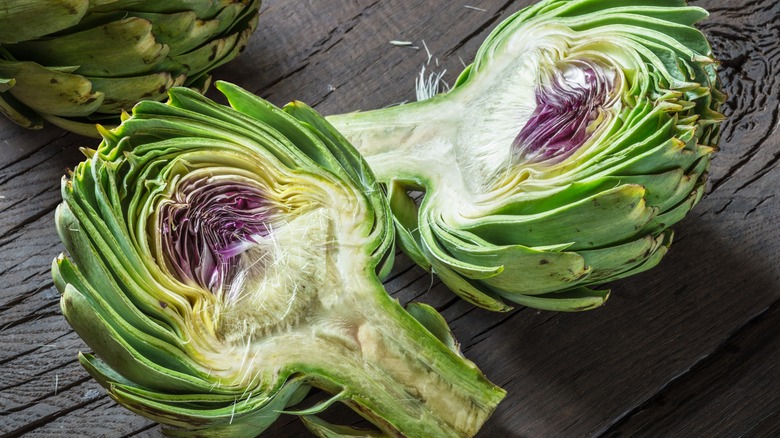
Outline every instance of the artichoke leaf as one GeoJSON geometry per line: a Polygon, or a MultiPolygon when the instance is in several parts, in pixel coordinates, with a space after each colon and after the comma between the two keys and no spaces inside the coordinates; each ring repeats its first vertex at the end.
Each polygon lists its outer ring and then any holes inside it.
{"type": "Polygon", "coordinates": [[[96,111],[100,113],[109,113],[113,114],[124,110],[129,111],[139,100],[161,100],[166,96],[169,89],[175,86],[183,85],[186,78],[184,74],[173,77],[166,71],[146,75],[124,78],[110,78],[90,77],[86,78],[92,83],[94,91],[103,93],[105,97],[100,107],[96,111]]]}
{"type": "Polygon", "coordinates": [[[223,402],[221,407],[205,410],[201,402],[196,401],[183,405],[164,400],[155,400],[142,393],[119,385],[113,385],[110,393],[112,397],[135,412],[149,416],[149,412],[156,412],[151,419],[177,428],[163,428],[164,435],[172,437],[194,437],[207,435],[211,437],[222,437],[226,438],[239,437],[251,438],[257,436],[258,431],[264,430],[272,424],[281,416],[284,409],[288,404],[300,397],[301,389],[308,388],[301,379],[293,379],[276,391],[272,397],[254,397],[249,393],[238,393],[228,402],[223,402]]]}
{"type": "MultiPolygon", "coordinates": [[[[646,43],[652,40],[664,43],[655,47],[677,49],[681,55],[687,55],[689,59],[695,58],[697,53],[702,54],[709,52],[709,44],[703,35],[689,24],[680,24],[667,17],[658,18],[650,14],[641,14],[641,10],[627,10],[623,8],[617,8],[606,14],[596,12],[565,20],[566,24],[574,30],[586,30],[601,26],[604,30],[611,29],[620,30],[624,33],[635,35],[639,38],[644,38],[646,43]]],[[[701,20],[709,15],[700,8],[691,8],[687,12],[701,20]]],[[[673,15],[668,9],[664,15],[668,16],[673,15]]],[[[676,10],[674,14],[679,14],[676,10]]]]}
{"type": "Polygon", "coordinates": [[[643,264],[649,259],[655,256],[658,251],[670,242],[668,237],[672,233],[667,231],[657,237],[647,235],[636,240],[602,249],[586,250],[578,252],[588,265],[596,267],[589,276],[586,285],[609,278],[618,278],[619,274],[629,271],[643,264]]]}
{"type": "Polygon", "coordinates": [[[224,92],[230,103],[238,111],[227,113],[216,104],[194,92],[181,90],[170,98],[175,105],[162,105],[150,102],[141,103],[137,108],[140,117],[151,116],[183,116],[203,121],[216,119],[226,122],[219,128],[225,132],[209,133],[199,128],[199,124],[187,125],[183,124],[178,126],[174,123],[169,124],[172,129],[186,133],[186,128],[198,129],[189,133],[205,137],[212,137],[216,139],[229,138],[252,133],[266,142],[266,149],[259,153],[272,153],[274,158],[288,166],[305,167],[316,163],[324,166],[336,173],[344,174],[344,170],[339,168],[338,163],[331,155],[327,154],[327,147],[312,133],[303,129],[288,115],[264,101],[260,101],[250,94],[226,83],[217,83],[217,88],[224,92]],[[298,141],[303,152],[291,146],[298,141]],[[242,104],[250,106],[252,110],[247,110],[242,104]]]}
{"type": "Polygon", "coordinates": [[[164,2],[150,2],[146,0],[90,0],[90,12],[98,12],[123,11],[149,13],[176,13],[185,10],[191,10],[195,12],[197,16],[206,19],[214,17],[221,9],[227,5],[234,3],[241,3],[246,4],[248,0],[240,0],[237,2],[233,0],[167,0],[164,2]]]}
{"type": "Polygon", "coordinates": [[[663,173],[651,175],[619,176],[610,177],[607,179],[624,184],[641,185],[647,189],[647,200],[648,204],[657,206],[662,213],[671,208],[687,197],[694,189],[700,176],[706,169],[709,161],[700,159],[693,170],[689,174],[681,168],[671,170],[663,173]]]}
{"type": "Polygon", "coordinates": [[[41,129],[43,126],[43,120],[39,115],[32,111],[14,98],[10,93],[0,94],[0,112],[7,116],[11,120],[18,125],[30,129],[41,129]]]}
{"type": "MultiPolygon", "coordinates": [[[[84,276],[68,257],[61,255],[54,262],[52,267],[53,277],[56,285],[63,290],[69,285],[86,298],[106,308],[117,309],[127,326],[131,326],[136,330],[142,331],[153,338],[174,346],[181,348],[184,344],[178,337],[170,332],[165,325],[138,312],[136,307],[128,300],[123,300],[121,296],[116,298],[110,296],[102,297],[96,291],[94,287],[89,284],[84,276]]],[[[112,284],[107,286],[114,287],[112,284]]]]}
{"type": "Polygon", "coordinates": [[[369,193],[382,190],[372,175],[367,164],[361,155],[354,151],[348,151],[338,150],[337,145],[347,142],[345,138],[330,124],[319,116],[312,108],[299,101],[295,101],[285,106],[283,110],[304,123],[315,133],[340,164],[348,173],[349,178],[356,184],[361,186],[369,193]]]}
{"type": "MultiPolygon", "coordinates": [[[[93,120],[89,117],[77,118],[70,118],[60,117],[49,114],[40,114],[38,117],[42,120],[41,121],[45,120],[53,125],[74,133],[87,137],[98,138],[100,135],[98,131],[102,128],[105,129],[111,129],[117,127],[111,124],[98,125],[98,120],[93,120]]],[[[107,122],[112,122],[115,120],[110,120],[107,122]]],[[[42,123],[40,127],[44,127],[42,123]]]]}
{"type": "MultiPolygon", "coordinates": [[[[321,166],[336,174],[348,176],[348,171],[341,167],[337,156],[343,156],[344,152],[337,151],[335,156],[317,134],[301,129],[298,120],[288,111],[281,110],[266,102],[258,99],[250,93],[232,84],[225,82],[219,82],[215,85],[225,96],[232,107],[245,116],[264,121],[281,135],[301,144],[302,156],[307,158],[306,162],[316,163],[321,166]]],[[[298,104],[299,109],[303,108],[298,104]]]]}
{"type": "Polygon", "coordinates": [[[7,91],[12,87],[13,87],[16,81],[14,78],[6,78],[0,77],[0,93],[6,92],[7,91]]]}
{"type": "Polygon", "coordinates": [[[22,41],[32,40],[48,34],[69,28],[77,24],[86,13],[90,4],[90,0],[0,0],[0,44],[11,44],[22,41]]]}
{"type": "Polygon", "coordinates": [[[619,273],[609,278],[620,279],[625,278],[639,274],[649,270],[658,265],[669,250],[675,234],[671,231],[667,230],[659,236],[660,243],[657,249],[647,259],[630,269],[619,273]]]}
{"type": "Polygon", "coordinates": [[[502,301],[498,294],[481,287],[472,280],[460,275],[444,264],[433,258],[431,264],[431,272],[439,276],[452,291],[466,301],[475,305],[492,311],[503,312],[511,311],[514,308],[502,301]]]}
{"type": "MultiPolygon", "coordinates": [[[[164,367],[158,364],[143,358],[122,336],[123,332],[114,329],[107,321],[92,309],[93,303],[84,295],[69,284],[63,293],[63,298],[61,303],[63,313],[79,335],[85,337],[85,342],[94,350],[104,352],[101,357],[110,358],[111,362],[107,362],[111,368],[116,370],[126,378],[145,386],[153,388],[163,385],[170,390],[208,392],[213,389],[214,384],[207,379],[208,374],[207,370],[200,375],[194,375],[164,367]]],[[[154,339],[148,336],[147,340],[154,339]]]]}
{"type": "Polygon", "coordinates": [[[442,243],[449,236],[436,234],[439,229],[437,220],[421,214],[421,243],[426,253],[440,264],[445,264],[450,269],[472,280],[480,280],[492,277],[499,274],[503,271],[504,267],[500,265],[493,265],[483,266],[472,264],[462,260],[459,260],[448,253],[442,243]]]}
{"type": "Polygon", "coordinates": [[[421,248],[418,222],[418,208],[415,202],[409,195],[406,189],[406,185],[401,183],[397,180],[389,181],[388,200],[393,216],[398,243],[403,252],[419,266],[427,271],[431,271],[431,264],[424,256],[421,248]]]}
{"type": "MultiPolygon", "coordinates": [[[[644,21],[642,17],[654,18],[657,19],[656,24],[660,24],[662,27],[667,23],[674,23],[685,26],[692,26],[710,15],[704,9],[697,7],[680,7],[672,9],[658,5],[649,5],[645,2],[635,2],[639,4],[628,6],[621,6],[626,3],[615,3],[610,16],[614,15],[631,14],[638,19],[641,26],[644,21]]],[[[572,3],[568,6],[564,6],[556,13],[562,17],[583,15],[586,13],[582,8],[582,4],[572,3]]],[[[599,6],[597,11],[603,6],[599,6]]]]}
{"type": "Polygon", "coordinates": [[[666,170],[674,163],[675,167],[686,169],[696,162],[696,160],[700,154],[691,151],[686,147],[686,143],[677,138],[672,138],[615,167],[615,172],[628,176],[636,176],[666,170]]]}
{"type": "Polygon", "coordinates": [[[704,194],[706,179],[708,175],[705,173],[697,180],[693,191],[683,200],[675,206],[654,217],[641,231],[645,233],[655,234],[675,224],[684,219],[688,212],[700,201],[704,194]]]}
{"type": "Polygon", "coordinates": [[[214,39],[202,46],[185,53],[171,57],[172,61],[186,68],[191,78],[190,81],[193,82],[206,72],[214,69],[237,56],[246,46],[249,38],[256,27],[258,19],[257,15],[254,15],[245,28],[238,32],[231,33],[220,38],[214,39]]]}
{"type": "MultiPolygon", "coordinates": [[[[72,189],[74,183],[66,184],[63,191],[63,200],[74,200],[58,209],[56,213],[58,233],[77,264],[83,268],[86,275],[101,283],[101,288],[111,289],[115,284],[110,278],[109,270],[122,277],[127,296],[133,301],[132,305],[114,301],[112,307],[126,307],[123,313],[133,314],[132,308],[139,306],[149,315],[160,321],[175,322],[177,312],[173,313],[168,307],[178,307],[184,305],[184,300],[177,298],[177,294],[186,294],[189,302],[198,299],[198,292],[185,289],[174,291],[160,287],[174,285],[176,283],[160,284],[159,279],[152,278],[152,273],[137,268],[149,264],[133,250],[134,245],[115,224],[115,219],[100,220],[100,214],[93,204],[78,202],[74,197],[74,192],[89,193],[88,188],[80,187],[72,189]],[[89,256],[81,259],[83,254],[106,253],[105,260],[95,260],[89,256]],[[92,236],[92,240],[87,240],[73,230],[82,230],[92,236]],[[153,287],[154,292],[151,296],[143,291],[149,289],[153,287]]],[[[120,300],[125,294],[118,293],[107,296],[114,300],[120,300]]],[[[77,183],[86,184],[89,178],[76,178],[77,183]]],[[[161,336],[158,332],[153,334],[161,336]]]]}
{"type": "Polygon", "coordinates": [[[166,60],[169,50],[168,46],[158,43],[154,36],[152,23],[140,18],[130,17],[119,21],[111,22],[100,27],[62,36],[55,36],[44,39],[23,42],[6,47],[16,58],[57,65],[79,65],[76,73],[86,76],[109,77],[118,77],[142,74],[155,70],[156,66],[166,60]]]}
{"type": "MultiPolygon", "coordinates": [[[[135,15],[153,23],[153,31],[157,41],[168,46],[170,56],[175,56],[192,50],[206,43],[215,36],[221,33],[219,21],[213,20],[202,21],[194,11],[184,11],[176,13],[136,13],[135,15]]],[[[227,27],[229,21],[222,24],[227,27]]]]}
{"type": "Polygon", "coordinates": [[[375,438],[390,438],[389,436],[379,431],[360,429],[352,427],[332,424],[313,415],[301,416],[301,420],[309,431],[319,438],[346,438],[350,437],[375,438]]]}
{"type": "Polygon", "coordinates": [[[523,294],[534,295],[547,293],[580,284],[587,280],[592,269],[583,256],[575,252],[555,252],[527,247],[520,245],[509,245],[493,246],[486,242],[477,245],[455,240],[448,240],[446,246],[447,250],[456,258],[480,266],[488,264],[502,266],[502,271],[496,275],[479,280],[492,288],[505,290],[507,295],[514,294],[523,294]],[[523,274],[532,270],[536,275],[530,276],[523,274]]]}
{"type": "Polygon", "coordinates": [[[423,303],[415,302],[407,304],[406,309],[410,315],[423,325],[427,330],[452,351],[460,356],[463,356],[459,344],[454,337],[451,330],[447,324],[443,316],[431,306],[423,303]]]}
{"type": "Polygon", "coordinates": [[[527,246],[541,246],[551,243],[572,243],[569,250],[595,248],[624,240],[638,232],[658,214],[658,208],[648,205],[646,199],[646,189],[641,186],[626,184],[583,200],[551,211],[525,216],[510,216],[500,215],[472,221],[461,228],[481,236],[486,240],[497,245],[508,245],[519,244],[527,246]],[[508,229],[506,224],[513,224],[508,229]]]}
{"type": "MultiPolygon", "coordinates": [[[[590,310],[600,307],[606,302],[610,294],[610,290],[594,290],[582,287],[569,291],[557,292],[540,295],[522,295],[524,294],[506,296],[506,298],[519,304],[529,307],[545,310],[559,312],[578,312],[590,310]]],[[[505,296],[503,290],[501,296],[505,296]]]]}
{"type": "Polygon", "coordinates": [[[0,76],[15,78],[15,85],[7,91],[18,101],[35,111],[60,116],[85,116],[97,110],[102,104],[104,97],[103,93],[93,90],[91,82],[83,76],[50,70],[34,62],[20,62],[0,60],[0,76]]]}
{"type": "Polygon", "coordinates": [[[608,11],[614,8],[630,8],[630,10],[637,10],[634,8],[659,8],[666,9],[671,8],[675,12],[679,11],[684,12],[687,8],[687,0],[579,0],[570,2],[563,2],[550,6],[550,12],[564,17],[581,15],[606,10],[608,11]]]}

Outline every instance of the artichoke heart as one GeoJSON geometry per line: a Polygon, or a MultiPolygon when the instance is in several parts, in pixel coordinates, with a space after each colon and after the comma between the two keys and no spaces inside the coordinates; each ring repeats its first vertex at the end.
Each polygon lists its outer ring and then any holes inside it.
{"type": "Polygon", "coordinates": [[[103,142],[62,181],[63,202],[57,210],[56,224],[70,256],[61,255],[53,262],[53,277],[61,297],[62,314],[95,353],[80,355],[81,363],[117,402],[131,410],[166,425],[170,436],[256,437],[282,414],[299,415],[318,437],[346,432],[387,436],[451,437],[474,436],[505,394],[461,354],[442,317],[428,306],[413,304],[407,311],[387,294],[380,281],[393,263],[394,227],[384,192],[359,154],[320,115],[297,101],[282,110],[229,83],[216,83],[233,107],[221,106],[187,88],[172,88],[168,103],[144,101],[114,130],[102,130],[103,142]],[[373,432],[328,423],[316,416],[334,402],[343,402],[377,427],[373,432]],[[312,387],[331,394],[323,403],[299,405],[312,387]]]}
{"type": "Polygon", "coordinates": [[[463,71],[450,91],[426,100],[390,108],[332,116],[328,119],[365,155],[380,181],[388,185],[401,245],[416,263],[438,274],[455,293],[475,304],[498,312],[510,309],[508,302],[549,310],[574,311],[591,309],[604,303],[609,292],[592,286],[645,271],[657,265],[673,240],[669,227],[681,220],[703,195],[711,159],[719,140],[720,108],[727,97],[720,91],[715,62],[707,39],[694,25],[708,13],[681,0],[545,0],[521,10],[497,26],[480,47],[474,62],[463,71]],[[419,206],[406,195],[411,189],[426,192],[419,206]]]}

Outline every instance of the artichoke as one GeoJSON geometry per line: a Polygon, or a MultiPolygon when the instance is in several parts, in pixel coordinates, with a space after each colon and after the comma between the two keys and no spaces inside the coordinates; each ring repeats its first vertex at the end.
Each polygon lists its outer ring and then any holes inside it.
{"type": "Polygon", "coordinates": [[[138,413],[174,428],[165,431],[172,436],[256,436],[283,413],[298,414],[319,437],[339,434],[426,437],[473,436],[505,394],[461,355],[442,317],[430,307],[415,303],[405,310],[387,294],[378,278],[388,272],[393,260],[393,223],[384,194],[364,160],[324,119],[303,104],[294,103],[281,110],[229,83],[216,84],[233,108],[215,103],[187,88],[172,88],[169,103],[141,102],[116,130],[103,130],[104,141],[64,179],[55,224],[71,257],[60,256],[53,262],[53,278],[62,295],[61,306],[65,317],[96,354],[80,354],[80,362],[117,402],[138,413]],[[325,422],[316,415],[335,402],[343,402],[375,425],[379,431],[359,431],[325,422]],[[313,386],[333,395],[315,406],[295,408],[313,386]]]}
{"type": "Polygon", "coordinates": [[[99,136],[94,124],[113,125],[119,123],[119,114],[142,100],[163,100],[171,87],[182,85],[204,91],[210,83],[209,70],[231,60],[241,52],[257,25],[260,0],[168,0],[164,1],[120,0],[0,0],[0,111],[13,121],[26,128],[42,128],[44,120],[68,130],[93,137],[99,136]]]}
{"type": "Polygon", "coordinates": [[[459,77],[452,90],[427,100],[384,109],[333,116],[329,120],[366,158],[380,181],[387,185],[401,245],[418,264],[437,273],[454,292],[474,304],[496,311],[509,310],[508,301],[547,310],[576,311],[597,307],[607,299],[609,291],[592,286],[639,273],[655,266],[667,251],[674,235],[668,228],[683,218],[702,196],[723,117],[718,111],[726,96],[719,89],[715,62],[705,36],[692,25],[708,15],[704,9],[686,6],[683,0],[546,0],[520,11],[499,25],[485,40],[474,61],[459,77]],[[426,193],[418,206],[407,194],[414,189],[426,193]]]}

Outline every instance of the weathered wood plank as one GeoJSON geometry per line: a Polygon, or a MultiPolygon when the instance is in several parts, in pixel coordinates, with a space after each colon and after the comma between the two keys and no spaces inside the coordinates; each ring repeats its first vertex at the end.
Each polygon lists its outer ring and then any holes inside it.
{"type": "MultiPolygon", "coordinates": [[[[777,303],[780,298],[780,229],[777,224],[780,147],[778,128],[780,85],[780,5],[770,1],[694,1],[714,14],[702,27],[711,36],[717,56],[723,61],[722,80],[731,97],[723,143],[711,172],[711,192],[689,219],[677,226],[677,241],[661,266],[641,276],[612,284],[613,296],[605,308],[583,314],[555,314],[525,309],[499,315],[475,309],[452,296],[439,282],[401,256],[386,288],[403,302],[419,298],[443,311],[467,355],[510,394],[479,436],[668,436],[777,435],[780,424],[777,334],[777,303]]],[[[51,128],[29,133],[0,119],[0,272],[3,289],[0,301],[0,435],[59,436],[159,436],[159,427],[111,402],[75,361],[76,351],[86,348],[61,317],[47,269],[60,249],[52,219],[62,173],[81,159],[77,148],[95,142],[51,128]]],[[[462,67],[460,58],[468,62],[492,26],[531,1],[484,0],[474,4],[487,12],[463,8],[463,3],[441,1],[418,2],[362,0],[348,1],[266,0],[260,30],[245,53],[214,76],[236,82],[280,105],[292,99],[305,100],[325,114],[380,107],[413,98],[414,77],[428,57],[425,51],[389,45],[389,40],[408,40],[421,47],[423,40],[451,82],[462,67]]],[[[306,431],[295,418],[284,418],[267,431],[266,436],[299,437],[306,431]]],[[[354,422],[354,416],[339,410],[331,418],[354,422]]]]}
{"type": "MultiPolygon", "coordinates": [[[[65,388],[56,394],[40,398],[34,405],[26,406],[17,411],[12,411],[8,414],[4,415],[1,430],[7,436],[18,436],[22,434],[31,432],[61,417],[69,414],[95,402],[99,399],[109,399],[97,382],[89,378],[85,378],[71,387],[65,388]]],[[[82,423],[78,429],[83,429],[90,424],[87,417],[82,417],[82,423]]],[[[90,428],[89,433],[93,433],[94,426],[90,428]]],[[[100,436],[96,434],[91,436],[100,436]]]]}
{"type": "Polygon", "coordinates": [[[68,331],[63,335],[53,340],[49,343],[34,347],[24,354],[9,358],[0,365],[0,373],[4,376],[0,389],[4,397],[0,401],[0,411],[8,411],[19,407],[32,400],[58,391],[58,388],[66,386],[85,377],[84,371],[78,364],[77,358],[71,354],[61,354],[65,351],[76,351],[86,348],[82,340],[72,331],[68,331]]]}
{"type": "Polygon", "coordinates": [[[230,68],[229,80],[248,85],[249,89],[277,104],[283,104],[294,99],[309,103],[325,114],[376,108],[414,99],[414,79],[428,58],[423,46],[423,40],[433,56],[440,60],[439,69],[451,72],[447,77],[451,82],[463,67],[459,56],[468,63],[493,24],[529,4],[531,0],[513,1],[483,1],[480,5],[486,12],[467,9],[459,2],[447,2],[359,1],[341,2],[331,7],[310,1],[297,0],[284,3],[269,2],[268,16],[279,11],[286,21],[284,29],[271,23],[270,29],[257,35],[246,56],[238,59],[230,68]],[[400,47],[389,44],[391,40],[411,41],[418,49],[400,47]]]}
{"type": "MultiPolygon", "coordinates": [[[[30,151],[24,157],[7,162],[4,160],[0,170],[0,235],[0,239],[6,239],[16,230],[44,216],[52,214],[60,199],[59,190],[60,180],[66,168],[77,163],[82,155],[78,150],[80,146],[94,144],[94,140],[87,140],[74,135],[65,135],[43,145],[31,144],[18,150],[30,151]]],[[[2,126],[9,124],[4,120],[2,126]]],[[[13,126],[13,130],[19,129],[13,126]]]]}
{"type": "Polygon", "coordinates": [[[631,436],[709,436],[716,430],[720,436],[771,436],[780,430],[780,393],[772,383],[780,379],[780,303],[775,303],[722,343],[714,354],[703,359],[687,373],[672,381],[645,403],[639,406],[621,421],[610,428],[604,436],[610,437],[631,436]],[[760,400],[762,403],[745,403],[745,400],[760,400]]]}
{"type": "Polygon", "coordinates": [[[35,429],[32,435],[43,438],[47,437],[58,438],[65,436],[66,431],[89,429],[90,436],[103,437],[121,437],[130,436],[147,431],[153,431],[153,436],[160,436],[155,423],[124,409],[106,396],[104,396],[82,406],[66,415],[60,416],[35,429]]]}

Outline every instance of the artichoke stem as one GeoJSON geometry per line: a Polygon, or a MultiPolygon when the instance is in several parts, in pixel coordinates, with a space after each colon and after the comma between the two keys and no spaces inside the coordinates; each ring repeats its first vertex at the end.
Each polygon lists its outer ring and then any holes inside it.
{"type": "MultiPolygon", "coordinates": [[[[315,379],[313,384],[331,392],[342,391],[346,404],[390,436],[407,437],[466,437],[475,435],[506,393],[494,385],[472,364],[435,337],[386,293],[379,282],[375,281],[372,292],[378,306],[366,306],[368,300],[363,301],[359,316],[353,314],[349,331],[351,354],[339,353],[340,361],[335,358],[324,358],[322,382],[315,379]]],[[[331,347],[325,351],[338,350],[331,347]]],[[[352,296],[366,296],[359,293],[352,296]]],[[[334,342],[325,338],[328,343],[334,342]]]]}
{"type": "Polygon", "coordinates": [[[425,180],[436,174],[452,170],[456,163],[447,160],[452,154],[448,153],[452,143],[446,140],[453,138],[456,134],[458,116],[462,115],[456,99],[441,99],[442,94],[428,100],[375,110],[330,116],[327,118],[366,159],[379,180],[384,181],[394,178],[420,180],[419,175],[423,175],[425,180]],[[417,166],[421,162],[425,162],[427,166],[417,166]],[[450,105],[439,105],[445,101],[450,105]]]}

